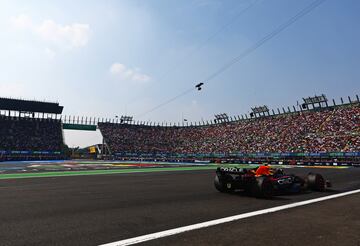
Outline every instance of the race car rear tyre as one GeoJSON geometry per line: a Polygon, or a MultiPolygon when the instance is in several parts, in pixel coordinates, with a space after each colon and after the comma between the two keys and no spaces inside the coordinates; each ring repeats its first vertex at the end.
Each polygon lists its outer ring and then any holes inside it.
{"type": "Polygon", "coordinates": [[[307,185],[309,189],[316,191],[325,191],[326,187],[326,182],[322,175],[313,173],[309,173],[306,180],[307,185]]]}
{"type": "Polygon", "coordinates": [[[252,190],[252,195],[258,198],[264,198],[268,199],[273,197],[274,193],[274,190],[273,185],[269,177],[263,176],[256,178],[256,180],[253,185],[252,190]]]}
{"type": "Polygon", "coordinates": [[[217,190],[221,192],[231,192],[234,190],[233,183],[233,179],[231,175],[224,175],[219,178],[218,174],[217,176],[216,174],[214,181],[214,185],[217,190]]]}

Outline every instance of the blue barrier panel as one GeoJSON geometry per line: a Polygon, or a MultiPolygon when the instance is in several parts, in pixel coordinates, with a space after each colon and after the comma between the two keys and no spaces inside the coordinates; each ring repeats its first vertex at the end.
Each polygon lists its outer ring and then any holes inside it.
{"type": "MultiPolygon", "coordinates": [[[[132,157],[162,157],[185,158],[262,158],[271,157],[275,158],[284,157],[302,157],[325,158],[348,157],[360,157],[360,152],[327,152],[303,153],[299,152],[293,153],[292,152],[276,153],[261,152],[255,153],[242,153],[238,152],[228,153],[202,153],[192,154],[170,153],[159,153],[123,152],[115,153],[115,156],[132,157]]],[[[39,151],[35,152],[23,151],[11,151],[12,154],[32,154],[30,153],[39,154],[58,154],[61,152],[39,151]]],[[[4,154],[9,153],[6,151],[0,151],[0,153],[4,154]]]]}

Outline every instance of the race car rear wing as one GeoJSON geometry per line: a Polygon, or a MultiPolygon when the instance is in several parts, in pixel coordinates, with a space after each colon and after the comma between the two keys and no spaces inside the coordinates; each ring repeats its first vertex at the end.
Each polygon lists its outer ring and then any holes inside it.
{"type": "Polygon", "coordinates": [[[218,167],[216,171],[216,173],[223,174],[235,174],[237,175],[244,174],[248,171],[246,169],[234,167],[218,167]]]}

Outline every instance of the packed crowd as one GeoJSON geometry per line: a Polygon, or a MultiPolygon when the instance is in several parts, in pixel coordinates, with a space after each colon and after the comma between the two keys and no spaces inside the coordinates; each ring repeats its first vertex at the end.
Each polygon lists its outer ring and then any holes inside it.
{"type": "Polygon", "coordinates": [[[3,151],[59,151],[62,149],[63,143],[62,129],[60,120],[48,119],[22,118],[14,117],[0,116],[0,150],[3,151]]]}
{"type": "Polygon", "coordinates": [[[333,109],[329,108],[318,111],[307,111],[238,121],[204,126],[170,127],[104,123],[99,123],[99,127],[106,142],[113,153],[127,152],[138,153],[181,153],[185,154],[204,153],[246,153],[269,152],[277,153],[292,152],[360,152],[360,105],[351,105],[333,109]]]}

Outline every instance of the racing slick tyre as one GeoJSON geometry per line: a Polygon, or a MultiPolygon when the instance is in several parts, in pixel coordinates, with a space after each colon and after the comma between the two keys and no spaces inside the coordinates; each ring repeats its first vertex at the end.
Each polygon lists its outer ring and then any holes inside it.
{"type": "Polygon", "coordinates": [[[274,193],[274,190],[272,182],[270,178],[266,176],[261,176],[257,178],[253,184],[252,191],[252,195],[258,198],[264,198],[268,199],[273,197],[274,193]]]}
{"type": "Polygon", "coordinates": [[[313,173],[309,173],[306,180],[307,185],[308,189],[310,189],[316,191],[325,191],[326,187],[326,182],[322,175],[313,173]]]}
{"type": "Polygon", "coordinates": [[[217,175],[216,174],[214,181],[214,185],[217,190],[221,192],[231,192],[234,190],[233,183],[232,184],[233,179],[231,175],[225,175],[220,177],[217,175]]]}

